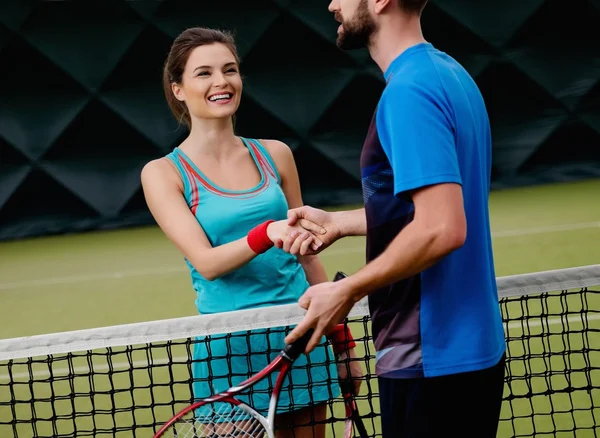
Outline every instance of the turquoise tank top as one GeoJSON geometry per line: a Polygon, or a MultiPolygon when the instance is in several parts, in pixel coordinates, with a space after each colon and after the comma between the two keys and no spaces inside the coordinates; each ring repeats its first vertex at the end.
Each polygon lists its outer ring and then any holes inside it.
{"type": "MultiPolygon", "coordinates": [[[[287,218],[288,204],[280,185],[281,179],[274,163],[266,149],[258,140],[240,137],[250,153],[261,175],[261,179],[257,186],[243,191],[226,190],[212,183],[178,146],[165,157],[172,161],[180,172],[184,186],[184,194],[187,204],[206,234],[213,248],[245,237],[252,228],[269,219],[282,220],[287,218]]],[[[296,303],[309,286],[304,270],[295,256],[274,247],[239,268],[212,281],[205,279],[186,258],[185,261],[189,269],[193,287],[196,292],[196,306],[200,314],[224,312],[266,306],[296,303]]]]}

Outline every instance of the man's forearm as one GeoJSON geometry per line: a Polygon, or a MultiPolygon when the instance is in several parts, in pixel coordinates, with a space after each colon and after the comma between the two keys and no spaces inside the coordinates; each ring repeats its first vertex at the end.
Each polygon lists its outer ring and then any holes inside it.
{"type": "Polygon", "coordinates": [[[400,232],[381,255],[369,263],[356,273],[347,279],[352,291],[353,299],[357,301],[378,289],[387,285],[410,277],[419,273],[433,265],[446,255],[461,246],[463,242],[448,237],[452,233],[446,233],[442,230],[426,229],[413,222],[400,232]]]}
{"type": "Polygon", "coordinates": [[[339,228],[341,235],[340,237],[355,236],[365,236],[367,231],[366,217],[364,208],[361,209],[344,211],[334,212],[335,217],[335,221],[339,228]]]}

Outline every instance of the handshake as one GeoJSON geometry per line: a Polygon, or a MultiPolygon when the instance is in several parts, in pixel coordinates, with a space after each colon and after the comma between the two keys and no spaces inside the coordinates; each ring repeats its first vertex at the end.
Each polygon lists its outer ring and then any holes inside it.
{"type": "Polygon", "coordinates": [[[314,255],[319,253],[341,237],[339,226],[334,221],[333,214],[322,210],[307,206],[301,207],[289,210],[287,220],[282,220],[270,223],[267,229],[267,235],[276,247],[295,255],[314,255]]]}

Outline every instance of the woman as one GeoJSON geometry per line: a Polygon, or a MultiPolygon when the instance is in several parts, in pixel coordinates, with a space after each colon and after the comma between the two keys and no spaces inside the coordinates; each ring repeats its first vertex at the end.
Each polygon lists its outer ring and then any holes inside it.
{"type": "MultiPolygon", "coordinates": [[[[196,306],[201,314],[294,303],[310,285],[328,280],[324,268],[316,256],[294,256],[273,247],[273,242],[294,230],[287,225],[287,210],[302,205],[298,175],[291,150],[281,141],[248,139],[236,136],[233,127],[233,117],[239,105],[243,87],[235,44],[229,34],[214,29],[190,28],[175,39],[165,65],[163,79],[166,98],[174,115],[189,127],[189,136],[167,156],[150,162],[144,167],[141,177],[147,204],[159,226],[185,257],[197,295],[196,306]]],[[[248,344],[245,337],[216,338],[196,344],[194,351],[194,396],[200,398],[222,391],[264,367],[283,346],[284,332],[253,331],[248,344]],[[244,354],[249,346],[253,353],[268,350],[269,354],[251,355],[251,364],[244,354]]],[[[298,359],[289,377],[294,383],[294,389],[282,390],[276,422],[280,425],[322,422],[326,415],[326,401],[340,394],[335,381],[337,374],[330,352],[324,343],[309,355],[298,359]]],[[[278,437],[325,437],[325,425],[278,431],[278,437]]],[[[295,244],[305,253],[309,245],[317,248],[321,241],[304,229],[296,228],[300,235],[295,244]]],[[[251,403],[258,411],[268,411],[268,392],[255,395],[251,403]]],[[[355,376],[356,362],[351,362],[351,370],[355,376]]]]}

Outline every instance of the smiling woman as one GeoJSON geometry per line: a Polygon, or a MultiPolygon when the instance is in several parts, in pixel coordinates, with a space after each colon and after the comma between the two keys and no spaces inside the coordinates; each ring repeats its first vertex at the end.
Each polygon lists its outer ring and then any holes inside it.
{"type": "MultiPolygon", "coordinates": [[[[150,162],[144,167],[141,177],[146,202],[159,227],[184,257],[196,295],[196,307],[201,314],[226,312],[264,306],[296,303],[310,285],[327,281],[327,276],[318,256],[294,256],[274,247],[274,242],[293,231],[301,234],[298,246],[301,255],[319,246],[320,240],[302,228],[287,225],[287,210],[302,205],[299,179],[292,152],[286,144],[276,140],[247,139],[234,134],[233,118],[240,104],[243,86],[235,43],[230,33],[208,28],[189,28],[175,39],[164,67],[163,82],[166,99],[175,117],[189,128],[189,136],[168,155],[150,162]]],[[[285,384],[279,402],[276,423],[279,427],[278,437],[325,437],[325,423],[314,425],[326,418],[326,401],[339,394],[339,388],[330,378],[337,375],[332,353],[323,337],[320,347],[309,355],[302,355],[291,370],[288,381],[294,381],[294,389],[285,384]],[[293,426],[299,424],[311,424],[307,427],[293,426]]],[[[235,343],[227,339],[200,339],[194,349],[194,397],[201,399],[225,390],[265,367],[284,346],[284,332],[268,333],[262,331],[251,335],[250,342],[235,343]],[[208,364],[207,357],[220,357],[208,364]]],[[[252,400],[253,407],[259,412],[268,410],[269,398],[252,400]]],[[[344,360],[353,350],[340,353],[338,368],[347,373],[344,360]]],[[[352,361],[351,374],[358,377],[362,370],[352,361]]]]}
{"type": "Polygon", "coordinates": [[[191,117],[201,118],[220,118],[232,116],[238,108],[242,91],[242,81],[239,72],[239,66],[240,62],[232,36],[227,33],[212,29],[200,28],[191,28],[182,33],[173,45],[171,53],[166,63],[163,75],[163,85],[167,101],[172,111],[179,121],[185,123],[190,129],[192,125],[191,117]]]}

